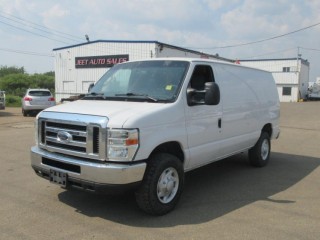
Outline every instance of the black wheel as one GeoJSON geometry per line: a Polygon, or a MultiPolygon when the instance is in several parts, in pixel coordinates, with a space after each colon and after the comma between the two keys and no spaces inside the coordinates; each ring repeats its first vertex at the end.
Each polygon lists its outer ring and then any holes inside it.
{"type": "Polygon", "coordinates": [[[28,112],[26,110],[22,109],[22,113],[25,118],[28,114],[28,112]]]}
{"type": "Polygon", "coordinates": [[[176,157],[170,154],[164,153],[158,153],[151,156],[148,162],[147,168],[145,173],[144,178],[140,187],[137,191],[135,195],[138,206],[144,211],[150,214],[155,215],[163,215],[173,210],[177,203],[180,197],[182,190],[184,182],[184,172],[182,164],[180,160],[176,157]]]}
{"type": "Polygon", "coordinates": [[[266,165],[269,161],[271,147],[270,142],[270,137],[268,133],[264,132],[262,132],[260,137],[258,141],[254,147],[249,150],[249,160],[251,164],[252,165],[256,167],[262,167],[266,165]]]}

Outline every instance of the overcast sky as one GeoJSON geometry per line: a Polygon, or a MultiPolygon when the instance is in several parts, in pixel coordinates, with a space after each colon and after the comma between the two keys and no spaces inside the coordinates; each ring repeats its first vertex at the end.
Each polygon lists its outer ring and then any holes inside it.
{"type": "Polygon", "coordinates": [[[297,57],[298,47],[303,59],[307,59],[310,63],[310,81],[315,81],[316,77],[320,77],[320,24],[285,36],[258,43],[235,47],[219,48],[226,46],[231,46],[263,40],[282,35],[320,23],[320,0],[270,0],[266,1],[254,0],[121,0],[68,0],[0,0],[0,65],[23,67],[29,73],[41,73],[54,70],[52,49],[86,42],[85,37],[87,33],[91,41],[98,40],[154,40],[211,54],[218,54],[223,57],[236,59],[287,58],[297,57]]]}

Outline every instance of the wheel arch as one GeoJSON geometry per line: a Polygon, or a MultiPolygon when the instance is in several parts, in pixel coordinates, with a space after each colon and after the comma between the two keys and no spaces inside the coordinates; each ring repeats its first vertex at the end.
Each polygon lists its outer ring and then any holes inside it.
{"type": "Polygon", "coordinates": [[[152,151],[150,155],[158,153],[166,153],[171,154],[175,156],[176,156],[183,164],[185,160],[185,156],[181,146],[179,142],[175,141],[170,141],[172,142],[166,142],[159,145],[152,151]]]}
{"type": "Polygon", "coordinates": [[[262,129],[261,132],[266,132],[269,136],[270,138],[272,135],[272,127],[271,123],[267,123],[269,124],[265,124],[262,129]]]}

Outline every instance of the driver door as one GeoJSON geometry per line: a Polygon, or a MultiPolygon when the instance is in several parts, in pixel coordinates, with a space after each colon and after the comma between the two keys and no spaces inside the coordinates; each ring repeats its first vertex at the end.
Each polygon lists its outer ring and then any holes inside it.
{"type": "Polygon", "coordinates": [[[205,82],[215,81],[213,71],[211,65],[195,65],[192,76],[189,83],[188,88],[193,88],[199,92],[196,97],[197,104],[191,106],[186,103],[186,123],[188,143],[190,154],[190,160],[188,166],[190,169],[215,161],[220,155],[219,148],[220,150],[221,130],[222,106],[221,102],[217,105],[204,105],[204,92],[205,82]]]}

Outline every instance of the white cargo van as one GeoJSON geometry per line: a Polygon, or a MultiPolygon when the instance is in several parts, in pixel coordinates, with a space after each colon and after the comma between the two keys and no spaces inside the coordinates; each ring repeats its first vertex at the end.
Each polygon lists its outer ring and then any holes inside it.
{"type": "Polygon", "coordinates": [[[38,175],[66,188],[73,187],[95,192],[114,191],[129,187],[135,188],[136,198],[139,208],[151,214],[160,215],[171,211],[177,203],[183,188],[185,172],[241,152],[248,151],[249,161],[253,166],[262,167],[268,163],[270,154],[270,140],[279,137],[279,100],[274,80],[271,73],[238,65],[208,60],[183,58],[179,59],[166,58],[151,60],[126,62],[113,67],[101,78],[84,98],[80,100],[46,109],[37,116],[36,125],[36,144],[31,150],[31,159],[32,167],[38,175]]]}

